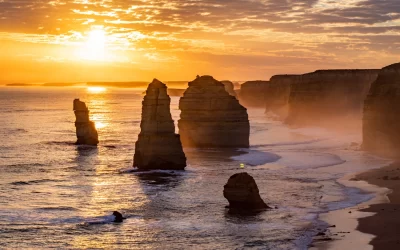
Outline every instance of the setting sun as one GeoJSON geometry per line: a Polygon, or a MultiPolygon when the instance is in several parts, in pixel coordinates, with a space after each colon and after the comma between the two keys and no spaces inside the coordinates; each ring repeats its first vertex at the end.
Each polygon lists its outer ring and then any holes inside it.
{"type": "Polygon", "coordinates": [[[95,94],[105,92],[107,89],[104,87],[87,87],[87,91],[90,93],[94,93],[95,94]]]}
{"type": "Polygon", "coordinates": [[[107,40],[106,32],[103,30],[98,28],[90,31],[87,35],[86,40],[83,44],[81,48],[79,49],[78,56],[82,59],[93,61],[103,61],[105,58],[105,52],[107,40]]]}

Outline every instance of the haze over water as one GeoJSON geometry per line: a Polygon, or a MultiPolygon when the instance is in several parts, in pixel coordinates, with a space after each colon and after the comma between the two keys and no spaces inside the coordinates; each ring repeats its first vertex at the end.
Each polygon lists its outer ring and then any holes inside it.
{"type": "MultiPolygon", "coordinates": [[[[203,150],[185,149],[189,165],[184,172],[161,171],[154,175],[131,173],[125,170],[131,167],[135,142],[140,129],[141,104],[142,98],[141,91],[108,89],[56,88],[0,88],[0,95],[0,182],[0,246],[8,248],[56,248],[173,249],[245,249],[305,249],[313,232],[325,225],[317,219],[319,212],[346,207],[369,199],[373,195],[339,185],[336,181],[345,174],[382,166],[387,162],[357,150],[351,143],[361,143],[361,129],[340,134],[316,128],[291,129],[264,114],[263,110],[249,109],[251,129],[250,150],[237,151],[233,154],[215,150],[203,150]],[[230,214],[225,207],[228,203],[222,195],[223,186],[231,175],[238,172],[240,163],[246,163],[245,170],[254,177],[259,187],[261,196],[268,205],[278,208],[263,213],[248,215],[230,214]],[[100,145],[96,148],[73,145],[76,140],[72,104],[73,98],[79,98],[89,106],[91,119],[95,121],[99,134],[100,145]],[[115,210],[121,211],[128,219],[122,224],[112,224],[109,215],[115,210]]],[[[178,97],[172,97],[171,110],[175,124],[179,118],[178,97]]]]}

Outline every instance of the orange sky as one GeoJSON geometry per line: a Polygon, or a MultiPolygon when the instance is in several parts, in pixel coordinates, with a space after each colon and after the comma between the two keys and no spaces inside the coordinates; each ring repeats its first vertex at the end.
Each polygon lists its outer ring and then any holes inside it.
{"type": "Polygon", "coordinates": [[[242,80],[267,79],[274,74],[303,73],[323,68],[378,68],[400,61],[400,0],[394,0],[187,0],[0,0],[0,83],[20,82],[121,81],[150,80],[155,77],[161,80],[191,80],[197,75],[209,74],[219,79],[242,80]]]}

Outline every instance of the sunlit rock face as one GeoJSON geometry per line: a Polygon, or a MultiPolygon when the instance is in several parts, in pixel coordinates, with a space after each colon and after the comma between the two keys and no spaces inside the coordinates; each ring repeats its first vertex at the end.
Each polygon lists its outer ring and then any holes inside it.
{"type": "Polygon", "coordinates": [[[319,70],[312,73],[301,75],[295,83],[291,85],[289,101],[289,113],[286,121],[290,124],[305,125],[315,125],[332,122],[332,119],[348,118],[353,119],[355,118],[360,119],[362,114],[363,104],[372,83],[377,77],[379,70],[319,70]]]}
{"type": "Polygon", "coordinates": [[[224,197],[228,200],[230,209],[266,209],[270,207],[264,202],[260,196],[258,187],[253,177],[248,174],[247,172],[234,174],[230,177],[227,183],[224,187],[223,193],[224,197]]]}
{"type": "Polygon", "coordinates": [[[400,73],[400,63],[399,63],[383,68],[380,72],[376,81],[374,81],[365,102],[364,108],[363,125],[363,148],[384,156],[399,158],[400,156],[400,73]]]}
{"type": "Polygon", "coordinates": [[[166,85],[156,79],[151,82],[148,87],[142,103],[142,110],[141,131],[135,144],[134,167],[144,170],[156,169],[167,170],[183,170],[186,166],[186,158],[182,148],[182,146],[179,135],[175,134],[175,128],[170,111],[170,98],[167,93],[167,89],[166,85]]]}
{"type": "Polygon", "coordinates": [[[271,78],[266,88],[264,95],[265,107],[265,113],[271,112],[276,114],[282,119],[286,119],[288,112],[288,108],[291,85],[296,83],[299,77],[298,75],[278,75],[271,77],[271,78]]]}
{"type": "Polygon", "coordinates": [[[224,80],[226,81],[221,81],[222,84],[224,84],[225,88],[226,91],[231,95],[236,97],[237,95],[234,89],[234,84],[230,81],[224,80]]]}
{"type": "Polygon", "coordinates": [[[75,123],[77,139],[76,145],[96,145],[99,143],[97,130],[96,130],[94,122],[90,121],[89,118],[89,111],[85,103],[79,100],[80,99],[75,99],[73,102],[73,108],[75,115],[76,119],[75,123]]]}
{"type": "Polygon", "coordinates": [[[230,95],[225,89],[224,85],[210,76],[202,76],[189,83],[189,86],[180,100],[179,107],[181,111],[181,118],[178,123],[182,143],[184,147],[200,147],[223,148],[234,148],[249,147],[249,139],[250,129],[247,111],[238,101],[235,97],[230,95]]]}
{"type": "Polygon", "coordinates": [[[265,106],[265,93],[267,92],[268,84],[269,86],[269,81],[247,81],[241,85],[240,91],[239,98],[241,104],[247,107],[260,107],[264,108],[265,106]]]}

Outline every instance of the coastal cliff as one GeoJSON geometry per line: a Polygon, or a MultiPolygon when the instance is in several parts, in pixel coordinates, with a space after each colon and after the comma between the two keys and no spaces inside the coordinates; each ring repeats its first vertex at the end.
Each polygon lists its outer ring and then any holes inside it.
{"type": "Polygon", "coordinates": [[[307,124],[318,124],[326,122],[335,117],[357,116],[361,116],[362,112],[363,104],[372,83],[377,77],[379,70],[319,70],[312,73],[305,74],[298,77],[295,84],[292,83],[289,100],[289,113],[286,122],[290,124],[298,124],[302,125],[307,124]]]}
{"type": "Polygon", "coordinates": [[[134,167],[144,170],[156,169],[169,170],[183,170],[186,166],[186,158],[180,140],[179,135],[175,134],[175,126],[170,113],[170,98],[167,94],[167,86],[155,78],[152,83],[149,84],[144,98],[142,104],[142,118],[140,126],[141,130],[135,145],[134,163],[134,167]]]}
{"type": "Polygon", "coordinates": [[[281,119],[285,119],[288,113],[288,108],[291,86],[296,83],[299,77],[298,75],[276,75],[272,76],[266,89],[265,96],[264,95],[265,109],[265,113],[271,112],[275,114],[280,116],[281,119]]]}
{"type": "Polygon", "coordinates": [[[75,115],[76,119],[75,123],[77,140],[76,144],[79,145],[90,145],[95,146],[99,143],[97,130],[96,130],[94,122],[93,122],[89,120],[89,111],[85,103],[79,100],[80,99],[75,99],[73,102],[73,108],[75,115]]]}
{"type": "Polygon", "coordinates": [[[234,89],[234,85],[233,82],[226,80],[220,82],[223,84],[224,84],[225,88],[226,91],[231,95],[237,97],[237,95],[234,89]]]}
{"type": "Polygon", "coordinates": [[[263,81],[260,80],[256,81],[248,81],[242,84],[240,89],[239,98],[241,104],[247,107],[265,107],[265,93],[267,92],[268,84],[269,86],[269,81],[263,81]]]}
{"type": "Polygon", "coordinates": [[[249,147],[249,139],[250,129],[247,111],[238,101],[235,97],[230,95],[225,89],[224,85],[210,76],[202,76],[189,83],[189,86],[180,100],[179,107],[181,111],[181,118],[178,123],[182,143],[184,147],[203,147],[222,148],[249,147]]]}
{"type": "Polygon", "coordinates": [[[363,149],[374,152],[380,155],[398,158],[400,157],[400,120],[399,116],[400,106],[400,62],[386,67],[381,70],[375,82],[373,82],[368,95],[365,101],[363,121],[363,149]]]}

